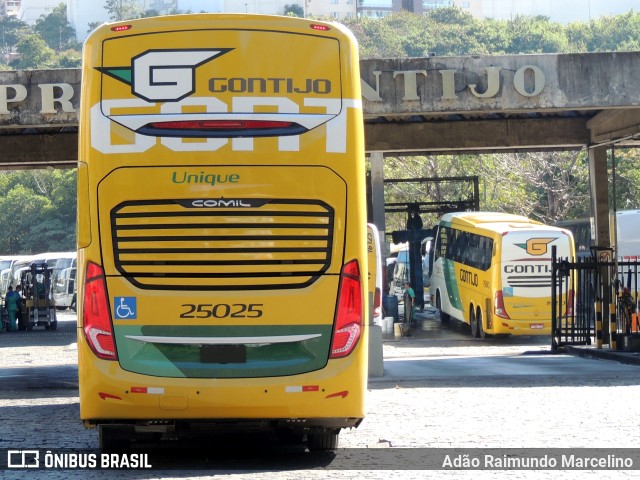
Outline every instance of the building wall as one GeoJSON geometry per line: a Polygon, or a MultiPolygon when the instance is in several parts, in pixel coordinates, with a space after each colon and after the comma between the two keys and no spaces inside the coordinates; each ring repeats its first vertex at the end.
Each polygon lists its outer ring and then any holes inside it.
{"type": "Polygon", "coordinates": [[[482,0],[360,0],[358,8],[358,16],[364,17],[379,18],[387,15],[393,12],[406,11],[423,14],[433,9],[452,6],[456,6],[478,18],[482,18],[482,0]]]}
{"type": "Polygon", "coordinates": [[[109,21],[109,14],[104,8],[104,1],[98,0],[91,1],[81,0],[67,0],[67,18],[70,24],[75,30],[77,41],[82,42],[88,36],[89,24],[95,22],[105,23],[109,21]]]}
{"type": "Polygon", "coordinates": [[[22,0],[20,7],[18,10],[17,17],[21,20],[30,25],[34,25],[37,19],[42,15],[47,15],[51,13],[55,7],[64,2],[63,0],[22,0]]]}
{"type": "Polygon", "coordinates": [[[12,15],[17,16],[19,12],[21,5],[21,0],[2,0],[2,13],[8,15],[12,15]]]}

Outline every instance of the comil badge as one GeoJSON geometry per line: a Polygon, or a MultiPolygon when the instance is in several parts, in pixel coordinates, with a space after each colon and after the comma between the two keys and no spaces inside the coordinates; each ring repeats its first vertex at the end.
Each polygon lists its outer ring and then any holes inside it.
{"type": "Polygon", "coordinates": [[[548,253],[548,245],[557,239],[557,237],[549,238],[534,238],[528,239],[526,243],[514,244],[517,246],[525,250],[526,250],[527,254],[534,256],[539,256],[544,255],[548,253]]]}

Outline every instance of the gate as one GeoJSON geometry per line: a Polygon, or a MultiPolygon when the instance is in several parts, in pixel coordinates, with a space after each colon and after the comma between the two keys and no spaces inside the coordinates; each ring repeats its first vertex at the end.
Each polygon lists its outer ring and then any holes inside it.
{"type": "Polygon", "coordinates": [[[611,250],[592,247],[591,255],[584,256],[573,259],[565,258],[557,258],[555,246],[552,250],[551,294],[552,319],[552,351],[568,345],[589,345],[595,340],[597,348],[601,348],[606,335],[611,349],[640,350],[640,321],[638,314],[640,263],[638,257],[626,257],[616,261],[611,260],[611,250]]]}

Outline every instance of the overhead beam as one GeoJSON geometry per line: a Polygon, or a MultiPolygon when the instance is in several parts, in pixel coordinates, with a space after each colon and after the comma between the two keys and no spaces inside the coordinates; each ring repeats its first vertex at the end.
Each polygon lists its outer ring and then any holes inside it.
{"type": "Polygon", "coordinates": [[[605,110],[599,113],[587,122],[587,127],[591,132],[591,143],[596,144],[609,142],[626,138],[640,137],[640,109],[636,108],[630,108],[626,109],[619,109],[605,110]]]}
{"type": "Polygon", "coordinates": [[[581,148],[589,144],[590,134],[586,126],[587,118],[547,118],[543,119],[518,119],[439,122],[391,123],[365,123],[365,145],[367,151],[383,151],[389,153],[440,153],[471,152],[540,150],[551,150],[581,148]]]}
{"type": "MultiPolygon", "coordinates": [[[[479,120],[475,121],[395,123],[365,123],[366,151],[382,151],[388,153],[438,153],[508,151],[549,150],[580,148],[589,144],[590,138],[586,118],[575,118],[569,119],[550,118],[542,119],[479,120]]],[[[77,133],[65,133],[30,135],[0,135],[0,167],[13,168],[74,167],[77,161],[77,133]]]]}
{"type": "Polygon", "coordinates": [[[71,133],[12,135],[0,135],[0,167],[7,169],[27,169],[52,167],[57,168],[66,168],[75,167],[78,159],[78,138],[77,133],[71,133]]]}

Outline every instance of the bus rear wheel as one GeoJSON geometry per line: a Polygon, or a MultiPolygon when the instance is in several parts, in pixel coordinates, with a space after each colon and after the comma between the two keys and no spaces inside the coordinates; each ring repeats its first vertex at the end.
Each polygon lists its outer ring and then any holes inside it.
{"type": "Polygon", "coordinates": [[[330,430],[318,431],[307,434],[307,446],[310,451],[323,451],[334,450],[338,448],[339,436],[340,429],[334,429],[330,430]]]}
{"type": "Polygon", "coordinates": [[[478,309],[477,316],[476,314],[476,319],[478,326],[477,325],[478,332],[478,336],[483,339],[487,338],[487,334],[484,328],[483,324],[483,320],[482,311],[478,309]]]}
{"type": "Polygon", "coordinates": [[[479,327],[477,319],[475,313],[475,311],[472,306],[470,309],[470,320],[471,334],[472,338],[479,338],[480,336],[479,331],[479,327]]]}
{"type": "Polygon", "coordinates": [[[131,450],[131,445],[134,434],[133,428],[125,425],[101,425],[99,428],[99,445],[101,450],[105,453],[125,452],[131,450]]]}

